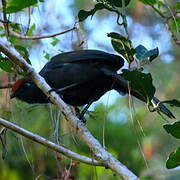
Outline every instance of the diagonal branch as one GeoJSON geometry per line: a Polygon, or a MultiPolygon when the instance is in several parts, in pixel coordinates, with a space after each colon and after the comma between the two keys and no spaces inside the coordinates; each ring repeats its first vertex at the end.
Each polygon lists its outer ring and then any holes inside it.
{"type": "Polygon", "coordinates": [[[73,152],[70,150],[61,146],[57,145],[54,143],[36,134],[22,128],[18,126],[13,123],[8,121],[1,118],[0,119],[0,124],[5,127],[12,130],[17,133],[32,140],[33,141],[43,145],[49,148],[66,156],[74,160],[82,162],[88,164],[98,166],[102,166],[102,163],[101,163],[97,161],[92,159],[85,156],[80,155],[77,153],[73,152]]]}
{"type": "Polygon", "coordinates": [[[126,180],[138,180],[138,177],[119,161],[104,149],[97,139],[92,136],[92,135],[82,122],[75,116],[71,110],[54,91],[50,92],[51,88],[45,81],[44,78],[39,75],[25,60],[12,46],[8,46],[0,40],[0,51],[2,52],[10,59],[16,64],[21,67],[24,71],[28,73],[28,74],[36,84],[51,100],[62,112],[65,116],[67,120],[70,124],[75,133],[83,142],[87,144],[93,153],[96,160],[97,160],[104,165],[104,167],[110,168],[112,170],[120,176],[124,178],[126,180]]]}

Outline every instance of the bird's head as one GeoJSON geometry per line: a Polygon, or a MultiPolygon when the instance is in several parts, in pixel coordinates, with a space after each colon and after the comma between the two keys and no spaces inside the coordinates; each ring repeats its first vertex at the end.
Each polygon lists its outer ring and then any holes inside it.
{"type": "Polygon", "coordinates": [[[29,89],[28,88],[32,85],[32,82],[29,80],[25,78],[21,78],[23,79],[19,79],[13,84],[12,88],[12,92],[10,96],[11,99],[15,97],[20,98],[18,99],[22,99],[19,97],[23,96],[24,92],[27,92],[25,91],[29,89]]]}

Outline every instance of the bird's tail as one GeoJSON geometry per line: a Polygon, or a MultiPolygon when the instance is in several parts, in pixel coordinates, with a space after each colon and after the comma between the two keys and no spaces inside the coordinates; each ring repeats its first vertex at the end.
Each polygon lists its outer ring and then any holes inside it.
{"type": "MultiPolygon", "coordinates": [[[[143,96],[137,91],[132,89],[129,90],[129,88],[128,81],[123,78],[120,74],[116,74],[115,77],[115,82],[113,88],[113,89],[117,90],[120,94],[125,94],[129,93],[133,96],[137,98],[146,103],[147,103],[147,99],[143,96]]],[[[160,103],[160,100],[155,97],[152,99],[152,103],[151,101],[150,106],[155,107],[156,110],[161,112],[170,118],[175,118],[175,117],[171,112],[164,104],[160,103]]]]}

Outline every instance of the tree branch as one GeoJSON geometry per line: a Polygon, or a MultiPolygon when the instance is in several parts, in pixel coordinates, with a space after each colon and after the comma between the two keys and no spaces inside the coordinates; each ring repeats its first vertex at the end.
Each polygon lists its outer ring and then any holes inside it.
{"type": "MultiPolygon", "coordinates": [[[[9,34],[15,36],[16,38],[28,40],[35,40],[49,38],[60,35],[67,33],[76,29],[76,27],[74,27],[69,29],[68,29],[64,31],[48,35],[38,35],[30,36],[22,35],[16,32],[11,30],[10,28],[9,30],[9,34]]],[[[7,24],[7,22],[4,22],[4,24],[7,24]]],[[[0,20],[2,23],[3,21],[4,20],[0,20]]],[[[3,27],[1,24],[0,27],[3,27]]]]}
{"type": "Polygon", "coordinates": [[[73,152],[68,149],[61,146],[57,145],[54,143],[36,134],[22,128],[18,126],[13,123],[8,121],[1,118],[0,119],[0,124],[5,127],[12,130],[17,133],[27,138],[32,140],[33,141],[43,145],[46,147],[47,147],[68,157],[74,160],[82,162],[90,165],[101,166],[103,164],[97,161],[92,159],[85,156],[80,155],[77,153],[73,152]]]}
{"type": "Polygon", "coordinates": [[[104,149],[97,139],[95,139],[89,131],[81,121],[74,115],[69,106],[66,105],[58,95],[56,92],[52,91],[50,93],[51,87],[45,82],[44,78],[39,75],[25,60],[13,47],[9,46],[9,47],[0,40],[0,51],[4,53],[10,59],[16,64],[20,66],[24,71],[28,73],[28,74],[36,84],[50,99],[62,112],[65,116],[67,120],[70,124],[72,128],[75,133],[83,142],[87,144],[93,153],[96,160],[97,160],[104,165],[104,166],[109,168],[122,177],[126,180],[138,180],[138,177],[125,166],[109,153],[104,149]]]}
{"type": "Polygon", "coordinates": [[[11,34],[20,39],[33,40],[41,39],[50,38],[56,36],[61,35],[74,30],[77,28],[75,27],[68,29],[62,32],[60,32],[48,35],[43,35],[29,36],[25,36],[10,30],[10,34],[11,34]]]}

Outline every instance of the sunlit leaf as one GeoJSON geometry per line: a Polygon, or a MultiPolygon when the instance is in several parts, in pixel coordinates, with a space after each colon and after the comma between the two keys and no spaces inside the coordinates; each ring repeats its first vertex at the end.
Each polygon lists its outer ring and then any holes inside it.
{"type": "Polygon", "coordinates": [[[170,169],[180,166],[180,147],[178,147],[176,151],[171,153],[168,158],[166,163],[166,167],[169,169],[170,169]]]}
{"type": "Polygon", "coordinates": [[[164,128],[167,132],[168,133],[177,138],[180,139],[180,121],[175,121],[177,122],[170,123],[163,125],[164,128]]]}
{"type": "Polygon", "coordinates": [[[109,32],[107,36],[110,37],[111,37],[111,42],[114,49],[116,51],[120,54],[124,56],[128,61],[129,63],[133,61],[134,60],[133,55],[135,54],[135,50],[132,48],[131,41],[125,37],[117,33],[113,32],[110,33],[109,32]]]}
{"type": "MultiPolygon", "coordinates": [[[[110,38],[115,39],[121,40],[121,42],[127,46],[131,43],[131,41],[125,37],[115,32],[110,32],[112,33],[108,33],[108,37],[112,37],[110,38]]],[[[123,46],[122,44],[121,46],[123,46]]]]}

